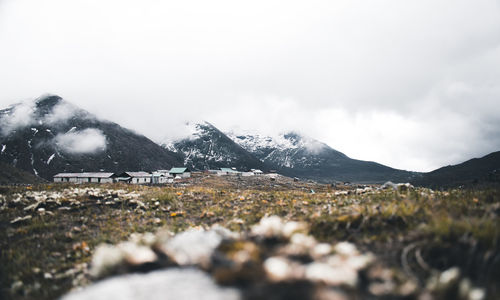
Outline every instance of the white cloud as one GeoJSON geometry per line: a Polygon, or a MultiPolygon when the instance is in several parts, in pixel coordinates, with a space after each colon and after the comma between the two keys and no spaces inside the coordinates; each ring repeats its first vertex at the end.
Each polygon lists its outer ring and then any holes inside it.
{"type": "Polygon", "coordinates": [[[44,117],[44,123],[48,123],[50,125],[60,124],[65,122],[76,114],[77,110],[77,108],[73,105],[67,102],[62,102],[53,107],[52,111],[44,117]]]}
{"type": "Polygon", "coordinates": [[[106,137],[100,130],[92,128],[88,128],[80,131],[70,131],[66,133],[62,134],[58,134],[54,139],[55,144],[59,147],[62,151],[75,154],[86,154],[98,152],[106,150],[106,137]]]}
{"type": "Polygon", "coordinates": [[[26,101],[12,107],[11,112],[2,116],[0,114],[0,119],[1,133],[5,136],[14,130],[21,128],[26,127],[34,123],[33,115],[35,110],[33,101],[26,101]]]}
{"type": "MultiPolygon", "coordinates": [[[[37,101],[47,96],[47,95],[24,101],[14,105],[10,109],[7,114],[0,115],[0,134],[5,136],[12,132],[13,130],[20,129],[33,125],[44,124],[52,125],[63,124],[77,113],[78,113],[77,107],[70,103],[66,102],[60,103],[53,107],[49,113],[43,116],[35,115],[37,101]]],[[[86,117],[81,114],[80,117],[86,117]]]]}

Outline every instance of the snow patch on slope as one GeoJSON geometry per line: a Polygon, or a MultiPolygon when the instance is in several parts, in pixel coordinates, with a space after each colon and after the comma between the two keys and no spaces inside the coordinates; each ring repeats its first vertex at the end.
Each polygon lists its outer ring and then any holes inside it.
{"type": "Polygon", "coordinates": [[[293,132],[283,133],[273,137],[259,134],[229,132],[227,135],[236,143],[246,150],[252,153],[263,162],[271,163],[281,167],[293,168],[298,167],[305,168],[317,166],[322,160],[319,155],[325,151],[331,149],[325,144],[311,138],[293,132]]]}
{"type": "Polygon", "coordinates": [[[253,153],[262,149],[273,149],[282,151],[296,149],[305,149],[312,154],[317,154],[329,147],[318,141],[308,137],[303,136],[299,134],[291,132],[289,133],[283,133],[273,137],[259,134],[241,133],[230,132],[226,134],[236,143],[246,150],[253,153]]]}
{"type": "Polygon", "coordinates": [[[298,147],[298,145],[293,143],[291,140],[285,138],[284,135],[281,135],[274,137],[258,134],[253,134],[247,133],[245,134],[230,132],[226,134],[236,143],[248,151],[253,152],[263,148],[289,149],[293,149],[298,147]]]}
{"type": "Polygon", "coordinates": [[[53,154],[49,157],[47,161],[47,165],[49,165],[52,160],[54,159],[55,155],[55,153],[53,154]]]}
{"type": "Polygon", "coordinates": [[[34,155],[35,154],[31,153],[31,164],[34,174],[38,176],[38,173],[34,166],[34,155]]]}

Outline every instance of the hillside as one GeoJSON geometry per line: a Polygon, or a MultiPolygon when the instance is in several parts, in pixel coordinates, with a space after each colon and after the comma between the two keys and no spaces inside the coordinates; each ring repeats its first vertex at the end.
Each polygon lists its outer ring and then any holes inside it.
{"type": "Polygon", "coordinates": [[[1,126],[0,137],[0,161],[51,181],[53,175],[60,172],[105,171],[117,172],[127,170],[142,170],[149,171],[159,169],[165,169],[181,163],[180,158],[175,154],[159,146],[144,136],[122,127],[115,123],[99,119],[88,112],[75,106],[58,96],[44,96],[33,102],[21,103],[0,111],[0,122],[1,126]]]}
{"type": "Polygon", "coordinates": [[[412,182],[414,185],[423,186],[434,188],[441,188],[461,186],[500,184],[500,151],[497,152],[494,152],[480,158],[475,158],[459,164],[440,168],[431,172],[422,174],[423,175],[412,182]]]}
{"type": "Polygon", "coordinates": [[[39,177],[33,175],[25,171],[16,168],[7,164],[0,162],[0,185],[24,184],[33,184],[45,182],[45,180],[39,177]]]}

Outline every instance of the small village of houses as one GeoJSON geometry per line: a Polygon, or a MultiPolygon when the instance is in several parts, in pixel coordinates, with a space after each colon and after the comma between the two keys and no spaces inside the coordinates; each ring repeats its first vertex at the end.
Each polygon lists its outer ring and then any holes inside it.
{"type": "MultiPolygon", "coordinates": [[[[183,167],[175,167],[168,170],[160,170],[150,173],[142,171],[136,172],[110,173],[112,172],[93,172],[71,173],[59,173],[53,176],[53,182],[66,183],[115,183],[146,184],[163,184],[172,183],[176,180],[179,180],[191,177],[192,172],[189,168],[183,167]]],[[[246,177],[264,175],[263,171],[256,169],[252,169],[247,172],[238,171],[236,168],[220,168],[220,169],[204,171],[205,173],[212,174],[219,176],[237,176],[246,177]]]]}

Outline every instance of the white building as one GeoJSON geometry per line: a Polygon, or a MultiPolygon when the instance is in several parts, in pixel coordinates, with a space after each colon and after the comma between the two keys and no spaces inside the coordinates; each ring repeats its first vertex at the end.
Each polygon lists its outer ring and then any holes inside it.
{"type": "Polygon", "coordinates": [[[173,175],[172,177],[169,173],[169,170],[159,170],[152,173],[151,182],[151,183],[156,184],[160,184],[171,183],[173,180],[173,175]]]}
{"type": "Polygon", "coordinates": [[[251,169],[251,172],[253,172],[255,176],[256,175],[262,175],[264,174],[263,171],[262,171],[259,169],[251,169]]]}
{"type": "Polygon", "coordinates": [[[113,183],[116,176],[114,173],[100,172],[90,173],[92,172],[86,172],[82,173],[59,173],[54,176],[53,181],[56,182],[81,183],[113,183]]]}
{"type": "Polygon", "coordinates": [[[169,174],[175,178],[187,178],[191,177],[191,172],[188,168],[182,167],[173,167],[169,172],[169,174]]]}
{"type": "Polygon", "coordinates": [[[237,176],[241,174],[242,173],[238,171],[234,168],[220,168],[220,171],[216,174],[219,176],[237,176]]]}
{"type": "Polygon", "coordinates": [[[125,182],[135,184],[146,184],[151,183],[152,178],[152,174],[145,172],[141,171],[137,172],[133,172],[127,171],[129,172],[124,172],[120,174],[115,179],[119,182],[125,182]]]}

